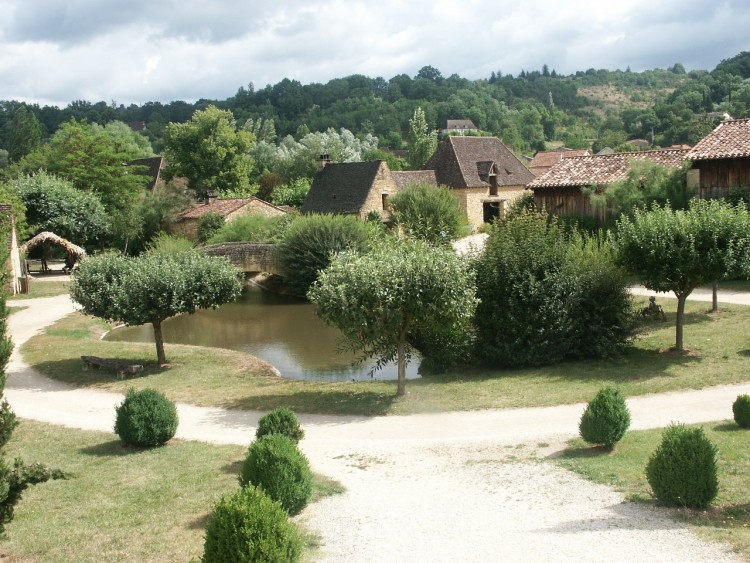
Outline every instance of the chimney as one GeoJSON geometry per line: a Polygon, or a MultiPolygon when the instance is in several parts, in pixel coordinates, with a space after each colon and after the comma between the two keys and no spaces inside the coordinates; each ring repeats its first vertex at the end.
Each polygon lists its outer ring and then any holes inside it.
{"type": "Polygon", "coordinates": [[[218,198],[217,197],[216,192],[212,190],[208,190],[206,193],[206,204],[209,205],[214,201],[218,198]]]}
{"type": "Polygon", "coordinates": [[[317,171],[319,172],[323,170],[326,166],[328,164],[331,162],[330,155],[328,154],[321,154],[317,162],[317,171]]]}

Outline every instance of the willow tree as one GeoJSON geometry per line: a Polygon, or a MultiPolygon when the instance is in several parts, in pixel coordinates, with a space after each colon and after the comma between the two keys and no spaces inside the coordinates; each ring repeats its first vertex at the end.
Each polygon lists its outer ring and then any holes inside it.
{"type": "Polygon", "coordinates": [[[476,305],[473,276],[463,262],[449,249],[431,247],[423,242],[406,240],[382,244],[368,254],[343,253],[336,257],[328,268],[322,272],[307,295],[317,305],[316,312],[326,322],[337,327],[342,331],[346,348],[378,358],[378,367],[396,359],[398,367],[397,395],[405,394],[405,367],[411,351],[408,342],[410,332],[430,333],[444,331],[447,327],[468,330],[476,305]]]}
{"type": "Polygon", "coordinates": [[[83,314],[133,325],[150,323],[153,327],[159,365],[166,363],[162,330],[163,321],[179,314],[192,314],[197,309],[213,308],[236,299],[241,290],[242,284],[234,267],[224,258],[206,256],[193,251],[173,254],[147,253],[135,259],[112,254],[86,259],[76,271],[71,286],[71,298],[81,305],[83,314]]]}

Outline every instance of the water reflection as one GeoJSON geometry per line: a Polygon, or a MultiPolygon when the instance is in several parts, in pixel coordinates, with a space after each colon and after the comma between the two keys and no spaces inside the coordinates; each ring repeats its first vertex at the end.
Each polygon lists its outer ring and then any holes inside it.
{"type": "MultiPolygon", "coordinates": [[[[274,294],[250,285],[239,300],[210,311],[198,311],[193,315],[185,315],[164,321],[163,328],[165,342],[224,348],[242,351],[264,359],[276,367],[283,376],[296,379],[338,381],[371,379],[369,373],[375,361],[369,361],[357,366],[351,366],[358,356],[348,353],[337,353],[337,343],[340,333],[337,329],[324,325],[314,313],[314,306],[306,302],[274,294]]],[[[115,329],[107,335],[107,340],[154,342],[151,325],[115,329]]],[[[396,365],[389,365],[373,374],[374,379],[396,379],[396,365]]],[[[407,366],[407,377],[417,377],[418,358],[407,366]]]]}

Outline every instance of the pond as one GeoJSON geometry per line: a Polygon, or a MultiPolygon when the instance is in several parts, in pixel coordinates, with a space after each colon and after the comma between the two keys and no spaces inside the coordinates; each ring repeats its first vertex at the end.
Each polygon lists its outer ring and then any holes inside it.
{"type": "MultiPolygon", "coordinates": [[[[282,376],[295,379],[331,381],[369,380],[375,361],[370,359],[359,365],[352,365],[358,358],[357,354],[337,352],[340,333],[337,329],[327,326],[316,316],[313,305],[304,301],[272,293],[250,284],[238,300],[214,310],[198,311],[193,315],[183,315],[165,321],[162,326],[165,342],[224,348],[246,352],[267,361],[279,370],[282,376]]],[[[153,342],[153,331],[151,325],[117,328],[106,335],[107,340],[142,342],[153,342]]],[[[393,363],[371,374],[373,379],[397,379],[397,370],[393,363]]],[[[419,377],[417,373],[419,359],[415,358],[407,367],[407,378],[419,377]]]]}

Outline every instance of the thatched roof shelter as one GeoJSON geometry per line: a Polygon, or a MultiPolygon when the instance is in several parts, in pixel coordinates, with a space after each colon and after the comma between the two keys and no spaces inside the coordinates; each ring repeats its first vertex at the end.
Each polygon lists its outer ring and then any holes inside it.
{"type": "Polygon", "coordinates": [[[84,249],[57,235],[51,232],[43,232],[38,234],[20,246],[19,250],[22,254],[26,255],[29,251],[37,246],[44,244],[51,244],[62,247],[67,252],[73,255],[79,260],[85,257],[86,253],[84,249]]]}

